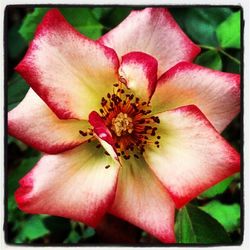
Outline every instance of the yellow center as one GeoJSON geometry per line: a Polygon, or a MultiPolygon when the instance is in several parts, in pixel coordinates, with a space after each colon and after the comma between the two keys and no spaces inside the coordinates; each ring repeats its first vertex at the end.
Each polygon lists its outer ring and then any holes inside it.
{"type": "Polygon", "coordinates": [[[130,117],[128,117],[127,113],[120,112],[116,117],[112,119],[112,125],[111,129],[116,133],[116,135],[120,137],[123,134],[127,132],[130,134],[133,132],[133,125],[132,118],[130,117]]]}
{"type": "MultiPolygon", "coordinates": [[[[118,157],[122,157],[126,160],[130,159],[130,155],[132,155],[137,159],[139,159],[139,154],[143,155],[146,146],[154,144],[158,149],[160,146],[160,142],[161,136],[157,132],[157,125],[161,122],[158,116],[151,115],[151,107],[148,100],[142,100],[138,97],[137,97],[127,88],[125,79],[119,79],[120,82],[113,84],[114,88],[112,93],[107,93],[107,95],[102,97],[101,102],[100,115],[107,128],[111,132],[114,143],[113,147],[116,152],[118,157]]],[[[79,132],[82,136],[93,135],[92,129],[90,132],[80,131],[79,132]]],[[[102,144],[99,144],[95,147],[100,148],[102,144]]],[[[91,142],[90,138],[87,142],[91,142]]],[[[105,154],[109,155],[107,151],[105,154]]]]}

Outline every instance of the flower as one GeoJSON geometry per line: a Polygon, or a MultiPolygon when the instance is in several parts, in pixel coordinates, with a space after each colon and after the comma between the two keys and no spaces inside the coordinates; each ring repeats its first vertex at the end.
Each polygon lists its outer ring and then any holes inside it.
{"type": "Polygon", "coordinates": [[[57,9],[50,10],[45,16],[40,24],[25,56],[16,68],[31,87],[22,102],[8,114],[8,125],[9,133],[45,154],[31,171],[20,180],[20,186],[14,195],[19,207],[24,212],[63,216],[95,227],[107,212],[128,221],[153,235],[163,242],[175,242],[174,227],[174,218],[175,208],[180,208],[205,190],[240,170],[240,155],[219,135],[223,130],[240,111],[240,75],[211,70],[191,63],[200,50],[182,31],[165,8],[148,8],[139,11],[134,11],[118,26],[96,41],[88,39],[73,29],[57,9]]]}

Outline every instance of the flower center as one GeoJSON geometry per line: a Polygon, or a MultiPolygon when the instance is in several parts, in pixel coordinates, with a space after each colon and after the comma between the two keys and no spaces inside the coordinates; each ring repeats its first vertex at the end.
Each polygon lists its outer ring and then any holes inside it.
{"type": "Polygon", "coordinates": [[[127,113],[120,112],[117,116],[117,117],[112,119],[112,125],[111,129],[116,133],[116,135],[120,137],[122,134],[126,134],[127,131],[130,135],[132,133],[133,129],[133,125],[132,118],[130,117],[128,117],[127,113]]]}
{"type": "MultiPolygon", "coordinates": [[[[137,97],[127,88],[125,79],[120,78],[118,83],[114,84],[113,94],[107,93],[106,97],[102,97],[101,102],[100,114],[106,125],[109,129],[115,142],[115,149],[118,157],[122,157],[126,160],[133,156],[139,160],[139,155],[144,153],[146,144],[154,144],[158,148],[161,146],[159,141],[161,137],[157,134],[157,126],[160,122],[159,117],[150,115],[152,111],[151,111],[149,103],[137,97]]],[[[87,135],[89,133],[79,132],[83,135],[87,135]]],[[[96,147],[100,148],[101,144],[96,147]]]]}

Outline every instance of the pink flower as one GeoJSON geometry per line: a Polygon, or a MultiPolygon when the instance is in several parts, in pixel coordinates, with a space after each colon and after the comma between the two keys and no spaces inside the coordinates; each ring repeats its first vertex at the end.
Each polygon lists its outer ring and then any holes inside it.
{"type": "Polygon", "coordinates": [[[174,227],[174,218],[175,208],[180,208],[205,190],[240,170],[240,155],[219,135],[238,113],[240,109],[240,75],[221,72],[202,67],[191,63],[200,50],[182,31],[165,8],[147,8],[140,11],[134,11],[118,26],[106,34],[97,41],[93,41],[80,34],[69,25],[59,11],[54,9],[48,12],[39,26],[26,54],[16,69],[31,87],[23,101],[8,114],[9,133],[31,146],[46,153],[31,171],[20,180],[20,186],[15,195],[19,208],[27,213],[56,215],[73,219],[95,227],[106,212],[128,221],[153,235],[163,242],[175,242],[174,227]]]}

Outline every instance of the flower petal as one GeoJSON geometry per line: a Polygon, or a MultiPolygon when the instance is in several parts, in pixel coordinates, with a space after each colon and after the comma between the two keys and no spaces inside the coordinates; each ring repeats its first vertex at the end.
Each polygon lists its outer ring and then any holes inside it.
{"type": "Polygon", "coordinates": [[[8,113],[8,130],[9,134],[17,138],[27,144],[41,151],[52,154],[62,152],[73,148],[79,145],[91,137],[87,136],[84,137],[79,134],[79,130],[87,130],[90,126],[87,121],[69,120],[60,120],[49,108],[31,88],[30,88],[27,94],[21,103],[14,109],[8,113]]]}
{"type": "Polygon", "coordinates": [[[89,123],[94,127],[93,130],[98,136],[101,139],[112,145],[114,144],[114,143],[111,132],[110,132],[108,128],[106,127],[105,122],[101,117],[96,111],[92,111],[89,115],[89,123]]]}
{"type": "Polygon", "coordinates": [[[123,219],[141,228],[162,241],[170,243],[175,242],[174,229],[174,219],[175,211],[174,204],[167,192],[143,159],[135,159],[133,158],[123,162],[119,174],[117,189],[114,203],[110,209],[110,212],[114,215],[123,219]]]}
{"type": "Polygon", "coordinates": [[[160,136],[160,147],[147,146],[145,149],[145,159],[157,176],[166,187],[173,198],[178,208],[183,206],[202,192],[217,183],[240,170],[240,156],[220,135],[212,126],[211,124],[196,106],[191,105],[162,113],[157,116],[160,118],[160,124],[157,131],[160,136]]]}
{"type": "Polygon", "coordinates": [[[92,111],[89,115],[89,122],[93,127],[94,134],[108,154],[115,160],[119,162],[118,156],[117,156],[114,145],[114,141],[111,133],[110,130],[106,127],[105,122],[101,117],[96,111],[92,111]]]}
{"type": "Polygon", "coordinates": [[[92,143],[88,144],[86,143],[70,151],[55,155],[44,155],[33,169],[24,177],[20,181],[20,186],[15,195],[16,200],[20,209],[28,213],[37,214],[49,214],[68,218],[85,223],[91,226],[96,226],[110,205],[113,201],[115,193],[117,179],[118,167],[110,157],[105,157],[103,153],[102,149],[96,149],[96,144],[92,143]]]}
{"type": "Polygon", "coordinates": [[[113,50],[102,45],[97,42],[90,40],[79,33],[65,20],[58,10],[54,9],[46,14],[36,32],[35,37],[30,46],[24,58],[19,64],[16,69],[37,93],[57,115],[61,119],[77,118],[80,119],[87,119],[90,111],[95,110],[99,107],[102,95],[107,91],[112,89],[112,84],[117,82],[118,60],[116,53],[113,50]]]}
{"type": "Polygon", "coordinates": [[[216,129],[220,132],[227,126],[238,113],[240,110],[240,76],[237,74],[226,73],[209,69],[201,66],[185,62],[181,62],[165,73],[159,80],[157,84],[157,87],[151,101],[153,113],[157,113],[182,106],[193,104],[199,107],[216,129]]]}
{"type": "Polygon", "coordinates": [[[119,75],[126,80],[127,87],[133,90],[136,94],[136,95],[141,97],[145,99],[150,99],[155,89],[157,80],[157,73],[158,63],[156,59],[149,55],[145,53],[139,52],[131,52],[121,57],[123,58],[119,70],[119,75]]]}
{"type": "Polygon", "coordinates": [[[119,57],[133,51],[139,51],[147,53],[156,58],[159,64],[158,67],[158,76],[180,61],[192,61],[200,51],[200,48],[193,43],[184,33],[180,28],[166,8],[146,8],[145,10],[133,11],[131,13],[122,23],[99,39],[100,42],[109,47],[114,49],[118,53],[119,57]]]}

